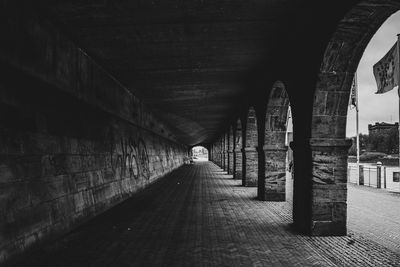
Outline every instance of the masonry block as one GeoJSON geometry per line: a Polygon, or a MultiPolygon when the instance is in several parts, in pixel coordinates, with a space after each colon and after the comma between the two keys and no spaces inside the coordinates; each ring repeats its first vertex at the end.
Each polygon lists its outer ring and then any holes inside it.
{"type": "Polygon", "coordinates": [[[242,163],[243,159],[242,158],[242,153],[241,149],[235,149],[235,154],[234,152],[235,158],[234,157],[235,162],[235,166],[234,179],[242,180],[242,167],[243,169],[242,163]]]}
{"type": "Polygon", "coordinates": [[[281,147],[274,145],[265,145],[263,151],[264,149],[265,161],[265,170],[264,183],[258,183],[263,188],[259,188],[258,193],[258,197],[260,200],[275,201],[285,201],[286,199],[286,159],[287,147],[283,145],[281,147]]]}
{"type": "Polygon", "coordinates": [[[310,142],[312,150],[313,159],[312,178],[312,201],[311,205],[312,209],[312,222],[311,235],[346,235],[346,217],[347,185],[347,153],[351,144],[351,140],[339,139],[312,139],[310,142]]]}
{"type": "Polygon", "coordinates": [[[233,150],[229,150],[231,151],[228,151],[228,174],[233,174],[234,172],[234,154],[233,150]]]}
{"type": "Polygon", "coordinates": [[[245,186],[252,187],[256,187],[258,184],[258,153],[256,149],[257,148],[253,148],[247,147],[245,149],[244,147],[245,159],[245,164],[244,168],[246,168],[245,173],[243,176],[242,184],[245,186]]]}

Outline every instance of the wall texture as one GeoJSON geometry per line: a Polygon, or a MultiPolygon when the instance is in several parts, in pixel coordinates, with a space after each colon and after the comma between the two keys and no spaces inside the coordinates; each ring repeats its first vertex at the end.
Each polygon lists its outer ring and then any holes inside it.
{"type": "Polygon", "coordinates": [[[2,32],[10,38],[0,46],[0,64],[3,76],[0,80],[0,262],[45,239],[57,236],[122,201],[167,173],[183,164],[183,160],[187,153],[187,148],[177,143],[167,126],[157,119],[149,109],[73,43],[50,24],[37,18],[29,9],[17,8],[10,4],[3,7],[1,16],[2,32]]]}

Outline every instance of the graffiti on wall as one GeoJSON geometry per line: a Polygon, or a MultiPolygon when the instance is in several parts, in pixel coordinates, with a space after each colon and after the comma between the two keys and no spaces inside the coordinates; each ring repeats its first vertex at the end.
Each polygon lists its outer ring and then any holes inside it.
{"type": "Polygon", "coordinates": [[[143,178],[147,180],[150,179],[150,172],[149,159],[147,151],[146,145],[143,139],[139,137],[135,138],[132,137],[115,139],[112,130],[108,137],[110,159],[110,163],[113,173],[122,177],[127,177],[136,179],[143,178]]]}

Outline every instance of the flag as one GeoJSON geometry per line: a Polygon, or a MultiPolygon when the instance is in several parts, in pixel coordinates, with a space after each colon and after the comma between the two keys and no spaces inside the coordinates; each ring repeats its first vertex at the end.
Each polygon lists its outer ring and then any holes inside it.
{"type": "Polygon", "coordinates": [[[382,59],[373,66],[373,71],[377,85],[377,90],[376,94],[380,94],[385,93],[391,90],[395,87],[399,85],[399,77],[400,73],[399,66],[399,52],[397,46],[397,41],[393,46],[382,59]]]}
{"type": "Polygon", "coordinates": [[[355,73],[353,80],[350,93],[349,106],[352,107],[352,106],[357,107],[357,90],[356,92],[357,88],[356,74],[355,73]]]}

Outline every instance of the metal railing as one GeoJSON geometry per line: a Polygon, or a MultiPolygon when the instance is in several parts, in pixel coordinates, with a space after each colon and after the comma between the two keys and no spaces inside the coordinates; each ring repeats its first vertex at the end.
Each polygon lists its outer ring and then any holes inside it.
{"type": "Polygon", "coordinates": [[[358,173],[356,164],[348,164],[347,172],[348,182],[350,183],[362,185],[377,188],[387,189],[389,191],[400,192],[400,182],[395,181],[393,173],[400,172],[400,167],[379,166],[365,165],[361,165],[358,173]]]}

